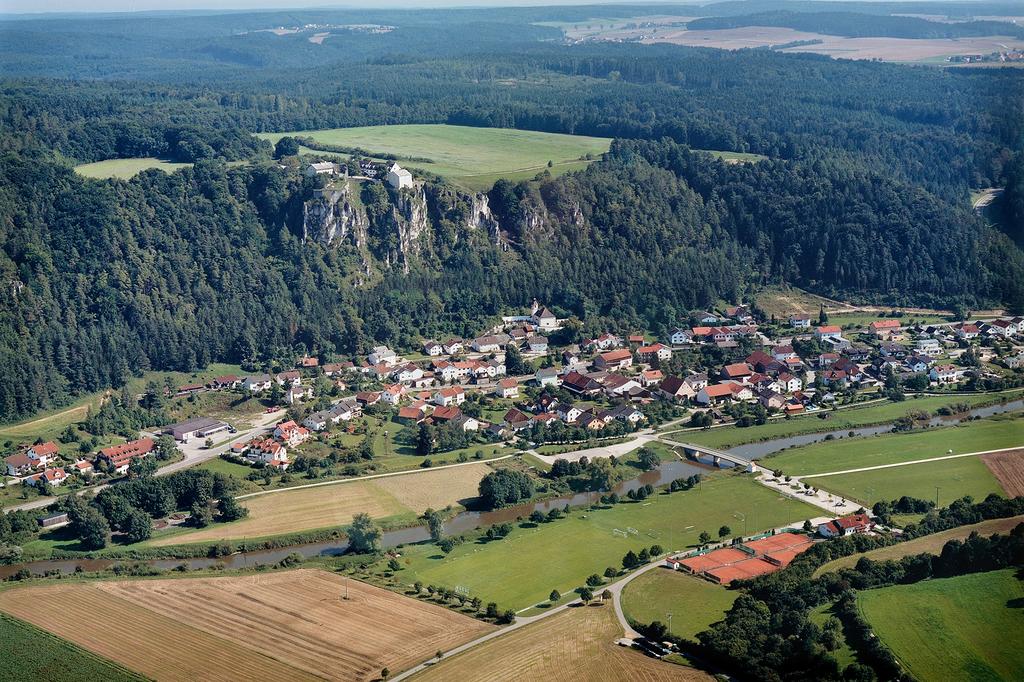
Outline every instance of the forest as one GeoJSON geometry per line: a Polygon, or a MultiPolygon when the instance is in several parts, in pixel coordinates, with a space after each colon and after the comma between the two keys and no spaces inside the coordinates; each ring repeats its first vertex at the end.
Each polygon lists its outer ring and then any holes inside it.
{"type": "MultiPolygon", "coordinates": [[[[669,329],[694,309],[740,299],[761,285],[787,282],[821,294],[889,304],[1024,308],[1024,256],[1020,250],[1024,160],[1024,89],[1017,69],[950,70],[831,60],[822,56],[621,44],[565,44],[558,29],[533,23],[615,15],[614,8],[537,8],[533,9],[204,15],[0,20],[0,270],[8,295],[0,299],[0,421],[13,420],[95,390],[123,385],[127,378],[147,369],[193,370],[214,361],[254,362],[300,351],[348,358],[379,342],[413,347],[421,336],[472,335],[488,319],[537,297],[594,329],[669,329]],[[316,185],[273,158],[273,149],[252,133],[391,123],[448,123],[617,137],[608,156],[579,173],[515,184],[501,180],[485,195],[499,223],[497,236],[473,228],[470,207],[477,199],[433,177],[423,187],[429,224],[411,245],[387,218],[399,197],[379,188],[363,196],[369,223],[366,245],[326,244],[304,238],[302,212],[316,185]],[[324,51],[303,38],[254,31],[315,19],[396,25],[394,33],[353,35],[324,51]],[[150,170],[130,180],[87,180],[72,171],[75,163],[149,155],[196,164],[170,175],[150,170]],[[967,208],[970,189],[1006,187],[996,208],[1004,218],[992,226],[967,208]],[[760,153],[765,162],[730,165],[691,149],[760,153]],[[28,43],[47,25],[62,47],[41,58],[28,43]]],[[[754,3],[724,3],[722,14],[758,11],[754,3]]]]}

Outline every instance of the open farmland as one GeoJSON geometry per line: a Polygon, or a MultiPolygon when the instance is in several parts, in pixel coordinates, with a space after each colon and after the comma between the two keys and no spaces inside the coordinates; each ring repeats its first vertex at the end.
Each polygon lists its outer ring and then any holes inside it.
{"type": "Polygon", "coordinates": [[[877,561],[893,560],[922,553],[939,554],[946,543],[952,540],[962,540],[974,532],[986,537],[996,533],[1007,534],[1018,525],[1024,522],[1024,515],[1001,519],[994,519],[951,529],[862,553],[854,554],[831,561],[821,566],[815,571],[814,576],[844,568],[851,568],[862,558],[868,558],[877,561]]]}
{"type": "Polygon", "coordinates": [[[432,656],[436,650],[451,648],[489,631],[491,627],[470,617],[354,581],[349,581],[322,571],[302,570],[240,577],[105,582],[36,586],[10,590],[0,594],[0,608],[156,680],[316,679],[375,680],[383,666],[397,672],[432,656]],[[348,600],[341,598],[347,588],[348,600]]]}
{"type": "Polygon", "coordinates": [[[358,480],[258,495],[240,500],[249,511],[249,517],[230,524],[215,524],[200,530],[163,537],[150,544],[158,546],[260,537],[347,525],[355,514],[365,512],[378,519],[389,518],[395,521],[412,521],[428,507],[440,509],[478,495],[478,482],[492,469],[482,462],[467,465],[362,481],[358,480]]]}
{"type": "Polygon", "coordinates": [[[773,469],[780,469],[788,475],[805,476],[935,458],[943,456],[1013,447],[1024,443],[1024,419],[1017,413],[1009,415],[952,426],[902,433],[828,441],[792,449],[761,460],[764,466],[773,469]]]}
{"type": "Polygon", "coordinates": [[[979,501],[993,493],[1005,494],[997,480],[976,455],[959,458],[892,467],[826,477],[806,477],[801,480],[814,486],[868,506],[878,501],[896,499],[904,495],[934,501],[938,495],[938,505],[943,506],[958,498],[968,495],[979,501]]]}
{"type": "Polygon", "coordinates": [[[180,163],[172,162],[150,157],[146,158],[135,158],[113,159],[76,166],[75,171],[86,177],[97,179],[119,178],[128,179],[145,170],[156,168],[169,173],[184,167],[191,167],[192,163],[180,163]]]}
{"type": "Polygon", "coordinates": [[[623,554],[659,543],[667,550],[693,546],[702,531],[716,532],[721,525],[729,525],[739,534],[744,528],[743,517],[748,531],[777,527],[821,515],[819,510],[769,490],[745,475],[717,474],[690,491],[655,495],[642,502],[624,502],[605,509],[575,511],[567,518],[534,526],[516,527],[508,537],[496,542],[465,542],[446,555],[429,543],[404,548],[402,580],[455,588],[461,586],[482,599],[497,602],[501,608],[521,609],[545,601],[552,588],[565,594],[582,585],[588,574],[603,573],[606,567],[620,567],[623,554]]]}
{"type": "Polygon", "coordinates": [[[3,654],[0,658],[0,678],[8,682],[37,682],[44,680],[51,682],[69,682],[73,680],[103,680],[107,682],[118,682],[144,679],[115,664],[25,622],[0,613],[0,650],[3,654]]]}
{"type": "MultiPolygon", "coordinates": [[[[445,125],[424,124],[414,125],[374,126],[280,133],[264,133],[259,136],[274,143],[285,135],[314,138],[318,143],[363,149],[370,155],[381,154],[398,156],[403,166],[435,173],[472,188],[489,188],[496,179],[513,174],[513,179],[532,177],[547,168],[548,160],[555,165],[551,170],[574,170],[587,165],[581,158],[588,154],[598,156],[608,150],[611,139],[517,130],[445,125]],[[429,158],[430,162],[411,160],[417,158],[429,158]]],[[[324,155],[324,151],[309,153],[324,155]]]]}
{"type": "Polygon", "coordinates": [[[671,634],[692,640],[698,632],[705,630],[713,623],[722,619],[740,593],[683,572],[666,568],[650,571],[630,582],[623,591],[622,604],[626,617],[635,622],[647,624],[657,620],[668,625],[668,614],[672,613],[671,634]]]}
{"type": "Polygon", "coordinates": [[[565,680],[602,682],[607,680],[655,682],[674,680],[711,680],[710,676],[698,670],[655,660],[635,651],[618,646],[613,641],[623,633],[610,604],[598,606],[568,608],[563,612],[484,643],[465,652],[443,660],[418,674],[414,679],[425,681],[492,682],[498,680],[565,680]]]}
{"type": "Polygon", "coordinates": [[[982,461],[994,475],[1009,497],[1024,495],[1024,448],[988,454],[980,456],[982,461]]]}
{"type": "Polygon", "coordinates": [[[1005,36],[921,39],[878,37],[843,37],[779,27],[750,26],[737,28],[710,30],[663,29],[644,39],[643,43],[663,43],[734,50],[767,47],[800,41],[816,41],[812,44],[784,48],[785,52],[811,52],[844,59],[862,59],[901,62],[921,62],[954,55],[983,54],[1024,47],[1024,40],[1005,36]]]}
{"type": "Polygon", "coordinates": [[[862,591],[857,596],[861,612],[882,642],[889,647],[915,678],[924,682],[951,680],[1020,680],[1024,670],[1024,632],[1019,605],[1024,599],[1024,584],[1014,576],[1015,570],[1001,570],[862,591]]]}

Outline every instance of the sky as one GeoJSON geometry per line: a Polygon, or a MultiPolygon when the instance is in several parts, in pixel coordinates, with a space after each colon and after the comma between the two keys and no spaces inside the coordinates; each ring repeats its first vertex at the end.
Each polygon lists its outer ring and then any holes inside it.
{"type": "MultiPolygon", "coordinates": [[[[195,10],[294,9],[324,7],[365,8],[371,9],[416,7],[495,6],[594,4],[607,3],[611,0],[558,0],[554,2],[541,0],[287,0],[0,0],[0,13],[77,12],[113,12],[159,10],[195,10]]],[[[624,4],[635,0],[616,0],[616,4],[624,4]]],[[[677,0],[677,4],[690,2],[690,0],[677,0]]],[[[693,0],[696,5],[703,0],[693,0]]]]}

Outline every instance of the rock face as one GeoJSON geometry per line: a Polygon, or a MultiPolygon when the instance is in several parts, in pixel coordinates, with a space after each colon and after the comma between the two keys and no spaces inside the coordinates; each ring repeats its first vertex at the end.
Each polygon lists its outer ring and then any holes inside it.
{"type": "Polygon", "coordinates": [[[407,272],[409,259],[420,254],[423,242],[421,238],[427,231],[430,226],[427,201],[422,185],[415,185],[410,188],[394,191],[394,207],[392,213],[392,218],[398,246],[397,262],[402,264],[403,270],[407,272]]]}
{"type": "Polygon", "coordinates": [[[493,214],[491,210],[487,194],[483,193],[477,193],[472,196],[470,207],[470,212],[467,222],[467,227],[472,230],[481,230],[486,232],[492,242],[496,244],[500,242],[500,226],[498,221],[493,214]]]}
{"type": "Polygon", "coordinates": [[[338,245],[347,241],[358,248],[366,245],[369,220],[365,210],[354,199],[350,185],[345,183],[335,187],[315,190],[313,199],[305,202],[303,210],[303,239],[317,242],[326,246],[338,245]]]}

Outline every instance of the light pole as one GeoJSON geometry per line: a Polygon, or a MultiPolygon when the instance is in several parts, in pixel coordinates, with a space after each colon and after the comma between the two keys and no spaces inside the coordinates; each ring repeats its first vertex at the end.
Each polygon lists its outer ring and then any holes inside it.
{"type": "Polygon", "coordinates": [[[743,521],[744,525],[744,532],[743,534],[745,538],[747,534],[747,528],[746,519],[745,515],[737,511],[734,512],[734,516],[739,518],[743,521]]]}
{"type": "Polygon", "coordinates": [[[936,496],[935,505],[937,509],[939,505],[939,495],[940,487],[936,485],[936,496]]]}
{"type": "Polygon", "coordinates": [[[668,631],[670,635],[672,632],[672,619],[673,615],[671,612],[667,614],[668,624],[668,631]]]}

